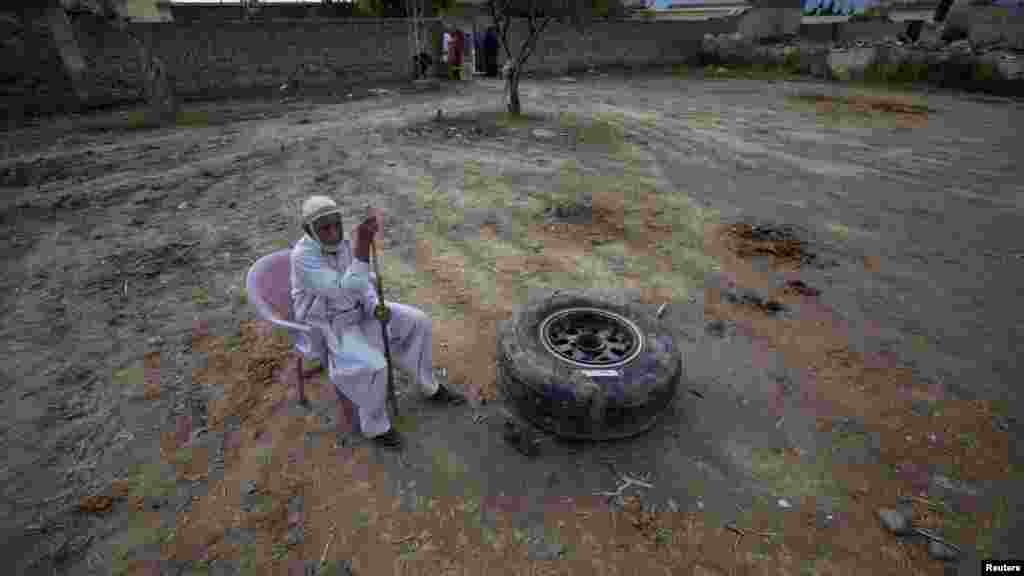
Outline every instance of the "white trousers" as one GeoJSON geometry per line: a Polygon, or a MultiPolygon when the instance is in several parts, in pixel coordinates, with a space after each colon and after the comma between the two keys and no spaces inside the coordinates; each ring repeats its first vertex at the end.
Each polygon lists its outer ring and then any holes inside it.
{"type": "MultiPolygon", "coordinates": [[[[422,311],[414,307],[396,303],[386,302],[392,314],[388,324],[391,357],[395,367],[404,370],[417,381],[427,397],[433,394],[439,389],[433,375],[432,350],[432,324],[430,318],[422,311]]],[[[332,349],[332,339],[328,339],[330,365],[329,372],[330,378],[337,391],[353,402],[357,408],[362,434],[367,437],[374,437],[387,432],[392,426],[386,408],[387,396],[387,369],[376,370],[368,369],[353,373],[350,368],[343,374],[335,360],[338,355],[332,349]]],[[[383,353],[383,344],[380,322],[373,317],[358,324],[369,345],[383,353]]]]}

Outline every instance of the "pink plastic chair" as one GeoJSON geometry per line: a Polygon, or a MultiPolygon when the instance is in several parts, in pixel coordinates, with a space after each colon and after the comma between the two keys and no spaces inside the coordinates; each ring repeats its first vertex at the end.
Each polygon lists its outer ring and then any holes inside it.
{"type": "MultiPolygon", "coordinates": [[[[327,347],[324,337],[319,329],[312,326],[294,321],[291,297],[291,269],[290,250],[281,250],[259,258],[250,268],[247,274],[246,285],[248,300],[256,310],[260,318],[274,325],[287,329],[295,344],[294,369],[300,403],[307,404],[304,390],[305,378],[318,372],[302,373],[302,359],[320,359],[321,369],[327,369],[329,360],[327,347]]],[[[334,387],[347,422],[351,425],[355,425],[355,405],[334,387]]]]}

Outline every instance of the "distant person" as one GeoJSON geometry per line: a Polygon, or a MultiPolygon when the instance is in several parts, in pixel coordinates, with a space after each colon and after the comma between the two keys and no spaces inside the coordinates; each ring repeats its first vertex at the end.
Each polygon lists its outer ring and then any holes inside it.
{"type": "Polygon", "coordinates": [[[481,74],[485,72],[486,68],[484,53],[484,34],[476,31],[473,36],[474,43],[475,63],[476,71],[481,74]]]}
{"type": "Polygon", "coordinates": [[[452,49],[449,58],[452,69],[452,79],[457,80],[462,80],[462,75],[463,59],[464,55],[465,37],[461,32],[456,29],[452,34],[453,37],[450,45],[452,49]]]}
{"type": "Polygon", "coordinates": [[[465,45],[464,43],[466,53],[463,59],[466,77],[471,79],[475,73],[477,68],[476,63],[476,52],[473,32],[464,32],[465,45]]]}
{"type": "Polygon", "coordinates": [[[499,41],[496,27],[492,26],[487,29],[484,39],[484,55],[486,76],[491,77],[497,77],[499,69],[498,64],[498,59],[499,41]]]}
{"type": "MultiPolygon", "coordinates": [[[[442,44],[442,48],[441,59],[446,68],[450,65],[450,55],[452,39],[452,35],[447,28],[443,31],[442,44]]],[[[446,75],[450,75],[450,70],[445,69],[446,75]]]]}
{"type": "Polygon", "coordinates": [[[433,60],[430,55],[425,52],[422,52],[413,58],[413,63],[414,75],[416,79],[425,77],[430,69],[433,65],[433,60]]]}

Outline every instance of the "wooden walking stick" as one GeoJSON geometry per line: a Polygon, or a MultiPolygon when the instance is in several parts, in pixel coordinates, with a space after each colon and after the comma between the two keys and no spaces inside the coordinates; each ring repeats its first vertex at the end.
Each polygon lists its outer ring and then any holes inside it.
{"type": "Polygon", "coordinates": [[[378,303],[374,311],[374,316],[380,321],[382,337],[387,368],[387,397],[393,416],[397,418],[399,414],[396,396],[394,388],[393,367],[387,330],[390,314],[384,302],[381,276],[374,242],[371,238],[370,249],[372,265],[376,278],[375,288],[378,299],[378,303]]]}

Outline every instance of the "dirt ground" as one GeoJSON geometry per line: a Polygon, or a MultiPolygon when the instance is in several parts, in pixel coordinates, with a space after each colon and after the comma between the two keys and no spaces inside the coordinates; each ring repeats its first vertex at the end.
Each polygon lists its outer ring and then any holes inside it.
{"type": "Polygon", "coordinates": [[[939,93],[894,93],[831,85],[651,75],[602,75],[523,82],[526,118],[510,119],[500,112],[501,85],[486,80],[429,93],[363,93],[351,98],[193,104],[177,128],[149,129],[134,110],[54,120],[6,133],[5,155],[0,162],[0,234],[4,236],[2,418],[3,552],[20,574],[340,574],[568,574],[977,574],[980,559],[1019,557],[1022,467],[1018,354],[1024,205],[1022,104],[939,93]],[[255,258],[296,241],[298,203],[312,193],[332,194],[354,223],[371,203],[385,212],[380,258],[388,298],[419,306],[434,318],[435,361],[473,401],[460,410],[426,407],[404,378],[400,427],[413,440],[402,456],[335,440],[332,391],[323,376],[312,381],[313,414],[292,406],[286,336],[256,322],[244,291],[244,273],[255,258]],[[665,312],[684,351],[685,380],[676,401],[653,432],[626,442],[583,445],[546,439],[538,459],[529,461],[501,442],[501,418],[494,380],[495,325],[529,296],[576,286],[615,289],[665,312]],[[926,543],[885,533],[875,513],[901,504],[915,521],[963,549],[959,563],[931,559],[926,543]],[[642,481],[610,498],[622,473],[642,481]],[[788,236],[757,236],[752,230],[788,230],[788,236]]]}

